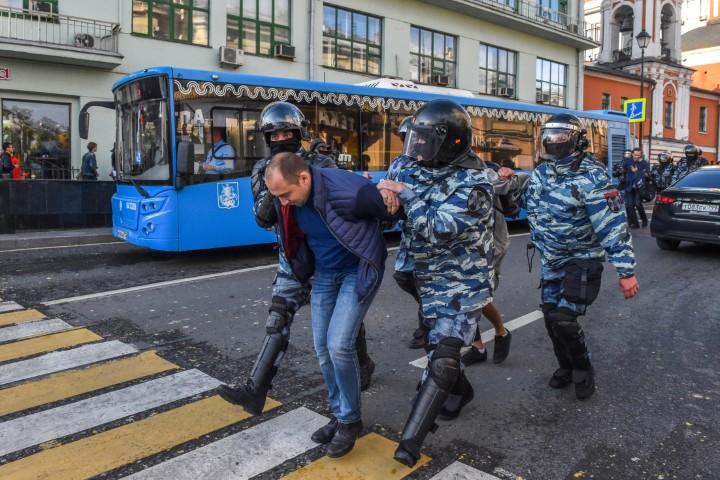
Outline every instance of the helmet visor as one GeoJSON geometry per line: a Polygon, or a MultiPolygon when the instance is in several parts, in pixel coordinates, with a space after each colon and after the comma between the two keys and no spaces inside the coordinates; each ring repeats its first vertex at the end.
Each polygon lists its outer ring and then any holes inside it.
{"type": "Polygon", "coordinates": [[[573,131],[566,129],[559,129],[551,128],[549,129],[543,129],[541,139],[541,157],[545,160],[554,161],[563,159],[573,154],[576,149],[576,136],[573,131]]]}
{"type": "Polygon", "coordinates": [[[447,130],[442,126],[412,126],[406,137],[404,144],[403,154],[407,156],[415,159],[419,164],[432,166],[436,164],[436,158],[440,150],[447,135],[447,130]]]}

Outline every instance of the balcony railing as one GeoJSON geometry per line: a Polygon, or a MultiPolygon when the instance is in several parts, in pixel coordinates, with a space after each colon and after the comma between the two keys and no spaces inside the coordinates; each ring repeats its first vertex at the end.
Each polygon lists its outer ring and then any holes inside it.
{"type": "Polygon", "coordinates": [[[77,48],[90,51],[113,53],[118,53],[118,41],[119,25],[107,22],[46,12],[0,7],[0,40],[4,38],[19,42],[77,48]]]}
{"type": "Polygon", "coordinates": [[[550,9],[536,3],[523,0],[469,0],[469,3],[473,3],[484,6],[498,9],[515,14],[541,24],[544,24],[574,34],[590,38],[592,39],[592,33],[587,27],[586,22],[579,23],[577,19],[557,10],[550,9]]]}

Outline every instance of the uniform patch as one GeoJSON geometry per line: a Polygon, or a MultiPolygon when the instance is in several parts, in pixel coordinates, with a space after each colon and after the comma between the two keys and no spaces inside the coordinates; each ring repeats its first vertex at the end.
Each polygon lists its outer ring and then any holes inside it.
{"type": "Polygon", "coordinates": [[[480,187],[475,187],[468,195],[468,199],[467,208],[468,212],[474,215],[478,215],[487,209],[486,204],[490,201],[488,193],[486,190],[480,187]]]}
{"type": "Polygon", "coordinates": [[[621,210],[621,206],[622,200],[617,190],[605,192],[604,197],[608,205],[612,212],[616,213],[621,210]]]}

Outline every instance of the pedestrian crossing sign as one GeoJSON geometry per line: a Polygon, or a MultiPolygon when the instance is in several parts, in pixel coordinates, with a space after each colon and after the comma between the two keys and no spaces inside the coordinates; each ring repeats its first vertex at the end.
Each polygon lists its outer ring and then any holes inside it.
{"type": "Polygon", "coordinates": [[[645,121],[646,117],[646,98],[626,99],[623,105],[623,109],[630,123],[640,123],[645,121]]]}

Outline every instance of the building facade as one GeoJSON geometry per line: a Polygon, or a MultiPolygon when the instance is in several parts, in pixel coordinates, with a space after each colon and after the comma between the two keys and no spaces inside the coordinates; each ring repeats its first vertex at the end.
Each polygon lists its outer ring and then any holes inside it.
{"type": "MultiPolygon", "coordinates": [[[[600,47],[586,52],[585,87],[585,108],[605,108],[622,111],[623,99],[647,98],[647,115],[645,123],[634,125],[636,139],[643,138],[643,151],[653,161],[660,152],[671,152],[675,158],[682,156],[684,146],[691,142],[699,146],[708,160],[716,162],[720,137],[718,122],[720,92],[710,79],[717,81],[711,66],[706,66],[710,73],[704,73],[699,62],[709,59],[706,50],[689,63],[686,48],[688,37],[683,22],[686,17],[700,21],[703,6],[699,0],[689,2],[689,13],[684,12],[685,3],[674,0],[594,0],[586,3],[585,9],[587,22],[597,22],[600,26],[600,47]],[[636,37],[644,31],[649,35],[647,47],[642,51],[636,37]]],[[[720,38],[713,40],[705,36],[706,40],[720,46],[720,38]]]]}
{"type": "MultiPolygon", "coordinates": [[[[156,65],[215,70],[231,69],[241,73],[271,75],[331,82],[358,83],[385,76],[437,86],[463,89],[479,95],[497,96],[522,102],[539,102],[582,109],[582,76],[584,51],[597,45],[587,35],[580,0],[539,0],[536,4],[520,0],[368,0],[364,2],[308,0],[106,0],[0,0],[0,97],[3,119],[2,141],[12,141],[26,166],[46,178],[64,178],[76,176],[87,144],[78,137],[78,111],[89,101],[112,100],[111,85],[129,73],[156,65]]],[[[100,179],[110,179],[110,150],[115,136],[114,114],[109,110],[93,109],[89,141],[97,142],[100,179]]]]}

